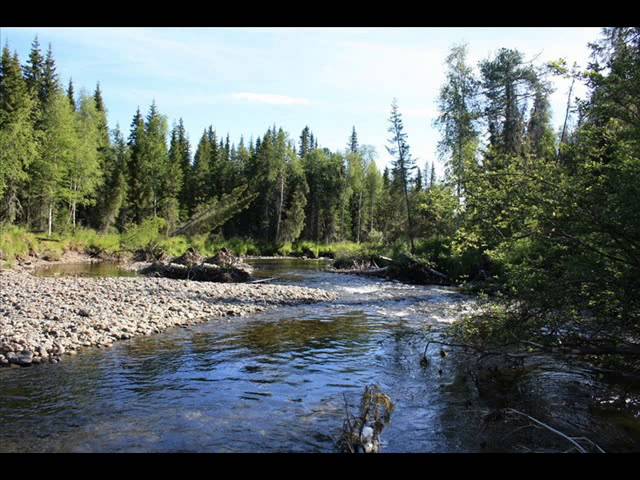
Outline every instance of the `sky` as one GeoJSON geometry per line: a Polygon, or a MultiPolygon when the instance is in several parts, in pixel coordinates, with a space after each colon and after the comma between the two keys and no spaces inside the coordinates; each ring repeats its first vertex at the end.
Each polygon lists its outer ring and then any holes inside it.
{"type": "MultiPolygon", "coordinates": [[[[273,124],[283,127],[297,143],[301,131],[307,124],[317,137],[320,146],[333,150],[344,149],[354,125],[361,144],[373,145],[378,153],[377,163],[382,169],[391,158],[386,150],[390,106],[395,96],[403,117],[412,154],[421,168],[434,160],[439,177],[445,171],[436,149],[440,134],[432,123],[438,115],[437,96],[445,78],[444,61],[452,45],[468,43],[469,62],[475,66],[502,47],[515,48],[537,63],[559,58],[585,66],[589,55],[588,43],[598,38],[601,28],[322,28],[316,27],[292,28],[0,28],[0,42],[17,51],[22,62],[26,61],[33,38],[37,35],[43,50],[51,43],[59,74],[64,84],[72,77],[76,93],[83,88],[91,94],[99,80],[112,129],[118,122],[126,136],[137,106],[145,114],[153,99],[170,124],[182,117],[194,149],[204,129],[212,124],[219,136],[228,134],[235,144],[243,134],[246,140],[260,136],[273,124]]],[[[561,127],[569,86],[568,80],[556,79],[551,100],[554,126],[561,127]]],[[[575,92],[582,96],[586,90],[579,85],[575,92]]]]}

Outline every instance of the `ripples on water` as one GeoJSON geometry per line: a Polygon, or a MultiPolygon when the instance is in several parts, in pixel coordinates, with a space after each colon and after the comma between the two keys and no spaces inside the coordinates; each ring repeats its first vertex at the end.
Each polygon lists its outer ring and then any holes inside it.
{"type": "Polygon", "coordinates": [[[255,316],[213,320],[206,324],[120,342],[109,350],[90,350],[57,364],[29,368],[0,370],[0,451],[143,452],[334,452],[334,439],[343,424],[345,400],[356,409],[364,386],[376,382],[394,401],[397,407],[383,436],[383,450],[409,452],[478,451],[478,417],[468,406],[470,387],[454,362],[442,360],[435,352],[428,368],[419,366],[427,326],[454,320],[471,302],[451,289],[439,287],[416,287],[364,277],[326,273],[322,262],[255,261],[259,278],[278,277],[272,282],[331,289],[340,293],[336,302],[278,309],[255,316]]]}

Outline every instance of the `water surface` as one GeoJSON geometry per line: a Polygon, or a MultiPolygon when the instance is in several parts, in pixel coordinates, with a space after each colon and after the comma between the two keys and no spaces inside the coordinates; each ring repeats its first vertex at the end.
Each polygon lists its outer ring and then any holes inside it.
{"type": "Polygon", "coordinates": [[[472,301],[449,288],[412,286],[370,278],[325,272],[323,262],[294,260],[253,260],[257,277],[276,283],[325,288],[339,293],[335,302],[276,309],[262,314],[239,318],[214,319],[203,325],[120,342],[108,350],[91,349],[57,364],[0,370],[0,451],[112,452],[332,452],[345,415],[345,402],[355,411],[365,385],[376,383],[392,398],[396,407],[390,424],[383,433],[383,452],[450,452],[481,451],[485,448],[479,436],[483,407],[476,402],[473,386],[463,366],[450,356],[442,359],[438,349],[430,350],[428,367],[419,363],[428,330],[437,331],[473,305],[472,301]]]}

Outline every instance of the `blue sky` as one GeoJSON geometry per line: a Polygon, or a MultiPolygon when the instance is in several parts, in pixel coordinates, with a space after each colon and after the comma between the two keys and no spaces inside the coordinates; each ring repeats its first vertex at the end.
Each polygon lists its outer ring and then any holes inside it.
{"type": "MultiPolygon", "coordinates": [[[[112,128],[118,122],[126,135],[137,105],[145,113],[153,99],[171,123],[182,116],[192,144],[196,144],[204,128],[212,124],[219,134],[230,134],[233,143],[243,134],[245,138],[261,136],[271,124],[282,126],[296,142],[303,127],[308,124],[319,139],[320,145],[333,149],[343,149],[355,124],[361,143],[373,145],[378,153],[378,165],[383,166],[390,160],[386,150],[387,122],[392,98],[397,97],[413,154],[421,167],[437,158],[436,149],[439,133],[431,124],[437,115],[436,97],[445,75],[443,63],[450,47],[461,42],[468,42],[470,61],[475,64],[503,47],[517,48],[528,57],[543,61],[562,57],[586,66],[589,52],[587,43],[598,38],[600,28],[37,28],[0,28],[2,45],[7,40],[25,62],[33,38],[37,34],[43,49],[51,42],[61,78],[65,84],[71,76],[77,92],[83,87],[92,92],[98,80],[101,84],[112,128]]],[[[558,79],[551,99],[555,126],[561,125],[569,83],[558,79]]],[[[437,170],[440,175],[444,167],[437,161],[437,170]]]]}

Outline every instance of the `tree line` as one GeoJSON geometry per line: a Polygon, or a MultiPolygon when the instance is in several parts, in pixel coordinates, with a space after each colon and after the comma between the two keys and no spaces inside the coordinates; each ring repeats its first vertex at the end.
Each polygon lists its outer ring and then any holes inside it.
{"type": "Polygon", "coordinates": [[[514,49],[504,48],[474,66],[468,60],[466,45],[453,46],[445,61],[446,77],[438,96],[439,115],[434,124],[442,133],[437,152],[447,168],[444,178],[437,180],[433,161],[419,166],[412,154],[397,100],[390,106],[388,150],[394,161],[380,173],[373,147],[359,144],[355,126],[340,152],[324,148],[308,126],[295,139],[274,124],[259,138],[235,142],[209,126],[192,146],[181,119],[171,127],[154,102],[146,114],[136,110],[126,138],[118,126],[110,131],[99,83],[93,94],[75,94],[72,82],[63,90],[50,46],[43,56],[36,37],[25,65],[5,45],[0,64],[0,221],[50,233],[85,226],[104,231],[123,231],[150,218],[163,218],[168,231],[185,232],[216,209],[216,236],[249,238],[273,244],[302,240],[367,242],[413,251],[456,280],[483,280],[518,312],[518,321],[506,330],[567,340],[579,338],[589,325],[600,343],[615,349],[638,334],[640,307],[640,51],[640,28],[604,28],[600,39],[592,43],[590,64],[580,67],[561,60],[536,62],[514,49]],[[570,84],[561,128],[553,129],[549,99],[553,78],[566,78],[570,84]],[[589,90],[585,99],[573,98],[575,82],[584,82],[589,90]]]}
{"type": "Polygon", "coordinates": [[[197,144],[191,145],[182,118],[170,128],[154,101],[144,115],[138,108],[133,116],[127,137],[118,124],[110,131],[100,83],[90,95],[83,89],[77,95],[71,79],[65,89],[61,84],[50,44],[44,56],[36,36],[26,63],[22,66],[17,54],[4,47],[0,64],[0,141],[2,158],[0,172],[0,221],[24,226],[35,231],[67,231],[80,225],[104,232],[122,231],[149,218],[163,218],[170,232],[221,200],[238,206],[217,234],[244,237],[277,244],[305,239],[323,242],[347,240],[359,242],[404,239],[406,222],[395,213],[396,194],[403,195],[406,211],[408,198],[435,184],[435,173],[425,168],[425,177],[431,176],[431,182],[413,184],[406,164],[408,151],[400,113],[395,102],[392,111],[392,152],[401,143],[398,168],[378,170],[374,147],[359,144],[355,126],[343,150],[334,152],[319,146],[318,139],[307,125],[296,140],[281,128],[272,125],[262,136],[248,142],[241,136],[237,144],[210,126],[204,130],[197,144]]]}

